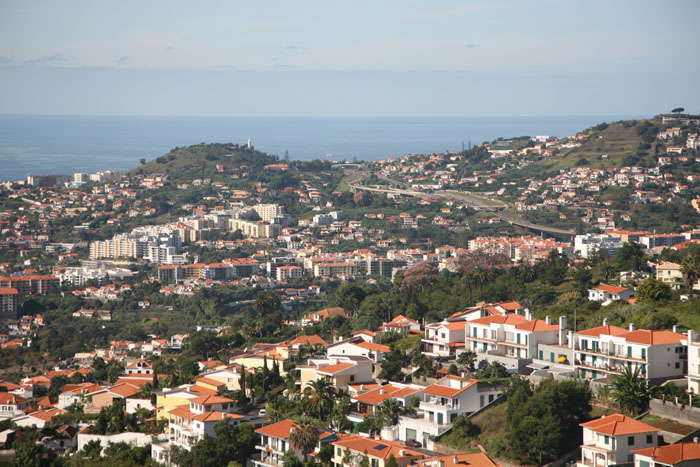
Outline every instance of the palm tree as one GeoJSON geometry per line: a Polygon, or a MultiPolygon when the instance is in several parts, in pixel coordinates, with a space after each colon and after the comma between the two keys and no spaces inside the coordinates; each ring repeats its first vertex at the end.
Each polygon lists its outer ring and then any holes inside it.
{"type": "Polygon", "coordinates": [[[305,388],[304,393],[304,402],[310,415],[314,415],[320,419],[324,419],[329,415],[333,408],[335,401],[335,389],[329,380],[325,379],[318,379],[305,388]]]}
{"type": "Polygon", "coordinates": [[[402,404],[392,397],[383,401],[379,406],[379,415],[384,418],[386,425],[394,425],[398,424],[399,415],[400,415],[402,411],[402,404]]]}
{"type": "Polygon", "coordinates": [[[613,383],[612,397],[617,403],[621,410],[631,415],[636,415],[645,411],[648,407],[650,397],[650,393],[647,380],[641,376],[641,367],[635,367],[634,371],[628,367],[624,367],[621,375],[617,376],[613,383]]]}
{"type": "Polygon", "coordinates": [[[306,463],[307,457],[317,447],[319,440],[319,434],[315,426],[309,423],[303,424],[294,424],[289,434],[289,443],[295,450],[301,452],[304,463],[306,463]]]}

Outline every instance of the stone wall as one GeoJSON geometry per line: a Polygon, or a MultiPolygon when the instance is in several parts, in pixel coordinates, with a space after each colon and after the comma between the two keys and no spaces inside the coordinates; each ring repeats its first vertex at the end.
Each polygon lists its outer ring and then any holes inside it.
{"type": "Polygon", "coordinates": [[[691,407],[687,405],[677,404],[670,401],[663,401],[659,399],[652,399],[650,402],[650,412],[654,415],[683,423],[700,426],[700,408],[691,407]]]}

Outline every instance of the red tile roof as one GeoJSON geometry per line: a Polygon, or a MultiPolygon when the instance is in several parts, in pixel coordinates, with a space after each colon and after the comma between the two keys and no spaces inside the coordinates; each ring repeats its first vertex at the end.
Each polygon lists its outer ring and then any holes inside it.
{"type": "Polygon", "coordinates": [[[659,429],[630,417],[620,414],[613,414],[581,424],[582,427],[585,427],[597,432],[610,435],[621,435],[659,431],[659,429]]]}
{"type": "Polygon", "coordinates": [[[689,461],[693,460],[700,461],[700,443],[687,442],[677,444],[655,447],[647,448],[633,451],[633,453],[645,456],[651,457],[655,463],[659,463],[675,465],[685,461],[689,461]]]}

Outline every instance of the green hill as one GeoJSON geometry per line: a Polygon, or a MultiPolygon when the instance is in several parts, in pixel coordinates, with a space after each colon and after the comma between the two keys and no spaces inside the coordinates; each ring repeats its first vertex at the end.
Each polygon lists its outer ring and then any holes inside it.
{"type": "Polygon", "coordinates": [[[633,165],[650,166],[655,165],[655,154],[663,148],[663,142],[656,142],[656,134],[662,126],[661,118],[658,116],[648,120],[632,120],[601,124],[584,131],[590,137],[579,147],[563,151],[554,157],[542,160],[538,163],[552,169],[568,168],[576,166],[587,166],[599,168],[620,167],[633,165]]]}
{"type": "Polygon", "coordinates": [[[201,144],[174,149],[162,156],[128,172],[129,176],[156,174],[167,175],[174,181],[182,180],[186,181],[198,178],[214,177],[218,174],[217,165],[222,165],[224,173],[231,173],[254,172],[262,170],[265,165],[272,164],[279,162],[276,157],[236,144],[212,143],[214,144],[201,144]]]}

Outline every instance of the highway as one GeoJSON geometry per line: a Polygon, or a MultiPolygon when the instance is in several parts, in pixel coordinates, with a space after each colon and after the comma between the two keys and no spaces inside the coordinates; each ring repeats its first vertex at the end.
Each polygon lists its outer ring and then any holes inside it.
{"type": "Polygon", "coordinates": [[[499,212],[499,210],[505,208],[505,204],[493,206],[493,200],[489,203],[480,201],[478,196],[471,193],[465,193],[462,195],[456,192],[438,191],[430,193],[399,188],[394,186],[407,186],[407,184],[390,179],[382,176],[377,177],[391,184],[389,187],[375,186],[367,186],[359,183],[368,176],[366,172],[353,172],[358,177],[347,184],[354,190],[360,190],[409,196],[431,199],[447,198],[466,203],[475,209],[491,212],[493,216],[511,224],[537,231],[542,232],[564,235],[575,235],[575,231],[556,228],[532,223],[528,221],[499,212]]]}

